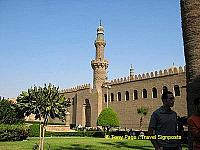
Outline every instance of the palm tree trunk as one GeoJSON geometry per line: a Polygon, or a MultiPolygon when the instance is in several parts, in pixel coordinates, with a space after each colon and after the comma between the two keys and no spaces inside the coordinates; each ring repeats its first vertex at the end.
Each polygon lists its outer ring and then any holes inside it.
{"type": "MultiPolygon", "coordinates": [[[[184,49],[186,65],[186,70],[187,90],[187,102],[188,116],[190,116],[194,113],[196,112],[193,102],[195,98],[200,96],[200,0],[181,0],[181,7],[182,27],[183,35],[184,49]]],[[[191,149],[191,138],[189,138],[190,140],[189,141],[190,145],[189,149],[191,149]]]]}
{"type": "Polygon", "coordinates": [[[140,122],[140,126],[139,130],[142,131],[143,121],[143,117],[141,115],[140,122]]]}
{"type": "Polygon", "coordinates": [[[195,110],[194,106],[192,102],[194,98],[198,97],[200,94],[200,0],[181,0],[181,7],[182,27],[183,34],[184,50],[186,63],[186,67],[187,87],[187,93],[188,115],[190,116],[195,110]]]}

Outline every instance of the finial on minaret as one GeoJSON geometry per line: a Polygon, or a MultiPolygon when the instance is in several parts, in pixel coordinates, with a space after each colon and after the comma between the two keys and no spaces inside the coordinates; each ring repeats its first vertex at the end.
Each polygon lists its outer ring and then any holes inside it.
{"type": "Polygon", "coordinates": [[[100,24],[98,28],[97,29],[97,36],[96,41],[104,41],[105,43],[104,38],[104,26],[103,28],[102,23],[100,19],[100,24]]]}

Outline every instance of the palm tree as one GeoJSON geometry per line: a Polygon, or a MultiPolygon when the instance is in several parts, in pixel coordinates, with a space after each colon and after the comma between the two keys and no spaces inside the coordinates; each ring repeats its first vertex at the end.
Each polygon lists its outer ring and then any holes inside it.
{"type": "Polygon", "coordinates": [[[186,68],[187,88],[187,97],[188,115],[190,116],[195,110],[192,100],[199,96],[200,90],[200,1],[198,0],[181,0],[181,7],[182,27],[183,35],[184,49],[186,64],[186,68]]]}
{"type": "Polygon", "coordinates": [[[143,117],[147,115],[148,111],[148,108],[141,106],[143,107],[137,108],[137,113],[141,115],[140,119],[140,123],[139,130],[141,131],[142,130],[143,122],[143,117]]]}
{"type": "MultiPolygon", "coordinates": [[[[183,35],[184,49],[186,65],[186,70],[187,90],[187,104],[188,116],[191,116],[191,114],[196,112],[193,102],[192,102],[195,98],[199,96],[200,90],[200,0],[181,0],[181,7],[182,27],[183,35]]],[[[191,149],[191,138],[189,137],[190,144],[189,149],[191,149]]]]}

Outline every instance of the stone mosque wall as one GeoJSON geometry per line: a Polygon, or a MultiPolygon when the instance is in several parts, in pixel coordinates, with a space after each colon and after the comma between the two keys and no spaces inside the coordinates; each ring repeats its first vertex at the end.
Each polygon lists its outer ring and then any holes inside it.
{"type": "MultiPolygon", "coordinates": [[[[175,96],[175,104],[173,108],[179,116],[186,116],[187,112],[186,111],[186,84],[185,69],[181,67],[178,68],[174,67],[172,68],[148,73],[141,75],[137,75],[130,77],[121,78],[112,80],[108,83],[111,87],[108,91],[109,95],[109,107],[111,107],[117,112],[120,122],[120,127],[124,128],[128,128],[139,129],[139,122],[140,116],[137,112],[137,108],[144,106],[149,109],[147,116],[144,117],[143,124],[143,129],[147,129],[148,122],[153,111],[160,107],[162,105],[161,96],[164,87],[173,92],[175,96]]],[[[97,102],[98,96],[101,96],[102,102],[102,107],[105,108],[106,107],[107,93],[107,89],[102,85],[102,93],[95,93],[91,88],[89,84],[84,85],[75,88],[67,89],[62,91],[66,98],[70,98],[72,105],[70,109],[71,117],[71,124],[86,126],[91,126],[95,127],[97,118],[97,102]]]]}
{"type": "MultiPolygon", "coordinates": [[[[139,122],[140,116],[137,112],[137,108],[144,106],[149,109],[148,115],[144,117],[143,124],[143,129],[147,129],[150,117],[153,111],[160,107],[162,105],[161,94],[162,96],[163,87],[167,88],[170,91],[174,93],[175,97],[175,104],[173,108],[177,113],[178,115],[183,116],[187,116],[186,101],[186,80],[185,73],[182,67],[178,68],[180,69],[174,68],[175,72],[168,72],[172,70],[172,69],[160,71],[160,75],[156,76],[148,76],[148,78],[143,73],[143,76],[139,75],[134,80],[127,81],[127,77],[123,80],[117,80],[118,82],[111,82],[109,92],[109,106],[113,108],[117,113],[120,119],[120,126],[125,128],[130,128],[139,129],[139,122]],[[119,99],[119,95],[121,95],[121,99],[119,99]]],[[[107,89],[103,89],[103,95],[105,101],[106,99],[107,89]]],[[[106,107],[106,102],[104,101],[103,105],[106,107]]]]}

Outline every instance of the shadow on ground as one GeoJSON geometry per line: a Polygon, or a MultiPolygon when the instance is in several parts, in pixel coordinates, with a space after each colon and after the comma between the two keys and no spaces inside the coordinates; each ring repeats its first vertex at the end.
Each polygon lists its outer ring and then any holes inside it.
{"type": "MultiPolygon", "coordinates": [[[[126,148],[138,150],[151,150],[153,149],[152,146],[131,146],[127,144],[124,142],[117,142],[113,143],[105,142],[100,142],[101,144],[106,145],[110,147],[110,149],[113,147],[121,149],[119,148],[126,148]]],[[[70,144],[72,145],[64,146],[60,146],[55,149],[56,150],[98,150],[99,148],[94,145],[86,145],[74,144],[70,144]]]]}
{"type": "Polygon", "coordinates": [[[60,146],[57,148],[54,149],[56,150],[93,150],[97,149],[97,147],[90,145],[84,145],[76,144],[72,144],[68,146],[60,146]]]}
{"type": "Polygon", "coordinates": [[[101,142],[101,144],[108,145],[118,148],[128,148],[138,150],[151,150],[154,148],[151,146],[131,146],[124,142],[117,142],[113,143],[101,142]]]}

